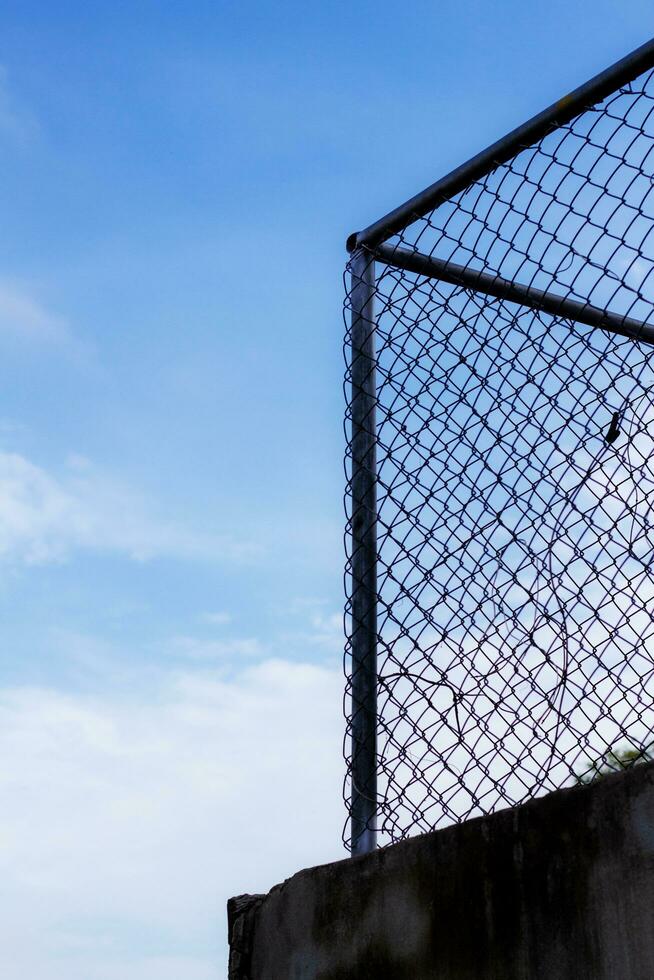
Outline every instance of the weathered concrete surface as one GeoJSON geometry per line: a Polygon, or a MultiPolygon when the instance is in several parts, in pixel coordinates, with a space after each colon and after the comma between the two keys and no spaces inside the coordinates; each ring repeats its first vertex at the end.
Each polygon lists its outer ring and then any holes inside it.
{"type": "Polygon", "coordinates": [[[244,896],[230,901],[230,980],[457,980],[654,980],[654,764],[647,764],[583,787],[561,791],[521,807],[412,839],[370,855],[300,872],[265,896],[244,896]]]}

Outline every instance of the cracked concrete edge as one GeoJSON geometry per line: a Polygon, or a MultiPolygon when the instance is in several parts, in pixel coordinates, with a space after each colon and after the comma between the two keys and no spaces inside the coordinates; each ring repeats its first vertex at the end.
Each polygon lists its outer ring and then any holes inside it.
{"type": "Polygon", "coordinates": [[[227,903],[228,937],[230,953],[229,958],[228,980],[247,980],[250,972],[250,964],[252,948],[252,932],[254,913],[266,896],[262,894],[251,895],[243,894],[229,899],[227,903]]]}

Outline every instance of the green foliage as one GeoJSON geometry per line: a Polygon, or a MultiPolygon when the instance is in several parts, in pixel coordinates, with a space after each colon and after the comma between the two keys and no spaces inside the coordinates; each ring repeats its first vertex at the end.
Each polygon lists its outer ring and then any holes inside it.
{"type": "Polygon", "coordinates": [[[586,771],[582,774],[576,777],[577,783],[581,785],[586,785],[609,774],[625,770],[639,764],[654,760],[654,755],[650,747],[627,747],[622,749],[611,749],[598,760],[588,764],[586,771]]]}

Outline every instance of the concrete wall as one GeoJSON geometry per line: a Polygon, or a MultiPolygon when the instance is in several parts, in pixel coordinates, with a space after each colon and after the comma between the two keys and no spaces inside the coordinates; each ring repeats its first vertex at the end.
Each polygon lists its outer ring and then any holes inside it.
{"type": "Polygon", "coordinates": [[[561,791],[520,807],[412,839],[370,855],[300,872],[265,896],[242,896],[229,902],[230,980],[428,980],[654,980],[654,764],[647,764],[584,787],[561,791]]]}

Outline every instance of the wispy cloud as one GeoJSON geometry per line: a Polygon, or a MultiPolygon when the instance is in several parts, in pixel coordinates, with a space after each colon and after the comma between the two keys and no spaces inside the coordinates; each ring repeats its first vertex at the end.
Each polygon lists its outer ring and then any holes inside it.
{"type": "Polygon", "coordinates": [[[86,697],[33,688],[0,689],[0,748],[4,762],[0,773],[2,861],[0,908],[3,924],[3,961],[11,962],[14,975],[47,980],[178,980],[202,980],[221,975],[220,960],[225,958],[224,900],[231,894],[265,889],[303,866],[341,856],[341,671],[271,659],[226,680],[209,671],[162,672],[149,695],[86,697]]]}
{"type": "Polygon", "coordinates": [[[197,661],[208,660],[228,661],[245,659],[261,659],[267,652],[266,648],[257,637],[231,637],[223,639],[208,639],[190,635],[186,636],[175,636],[170,642],[171,652],[178,656],[197,661]]]}
{"type": "MultiPolygon", "coordinates": [[[[343,613],[330,611],[328,600],[308,599],[295,601],[289,606],[295,611],[283,617],[276,616],[267,628],[264,640],[260,636],[235,634],[232,629],[221,630],[219,637],[212,631],[205,631],[200,636],[195,631],[173,637],[168,644],[168,651],[171,655],[192,661],[213,661],[217,664],[233,664],[249,660],[260,660],[271,657],[295,658],[299,661],[317,658],[331,663],[340,661],[344,644],[343,613]]],[[[209,625],[229,626],[233,618],[224,612],[200,616],[200,622],[209,625]]]]}
{"type": "Polygon", "coordinates": [[[282,645],[291,640],[294,647],[306,650],[306,652],[341,655],[344,643],[344,628],[342,612],[334,610],[329,600],[317,597],[295,597],[285,609],[277,610],[278,618],[284,625],[280,638],[282,645]],[[294,628],[289,629],[289,622],[294,628]]]}
{"type": "Polygon", "coordinates": [[[34,113],[22,105],[11,90],[9,75],[6,66],[0,65],[0,134],[22,144],[30,140],[38,133],[39,127],[34,113]]]}
{"type": "Polygon", "coordinates": [[[6,281],[0,280],[0,338],[4,336],[16,340],[22,340],[30,343],[61,344],[70,344],[72,340],[70,329],[65,318],[49,311],[25,290],[6,281]]]}
{"type": "Polygon", "coordinates": [[[113,476],[100,472],[88,462],[75,457],[57,474],[51,473],[18,454],[0,452],[0,558],[28,563],[41,563],[65,560],[74,550],[121,553],[136,561],[167,557],[189,560],[221,560],[240,561],[252,558],[257,552],[255,547],[227,536],[196,530],[159,514],[156,506],[147,497],[113,476]]]}
{"type": "Polygon", "coordinates": [[[216,626],[222,626],[230,624],[232,621],[232,615],[226,611],[216,611],[214,612],[206,612],[201,617],[201,621],[209,625],[216,626]]]}

